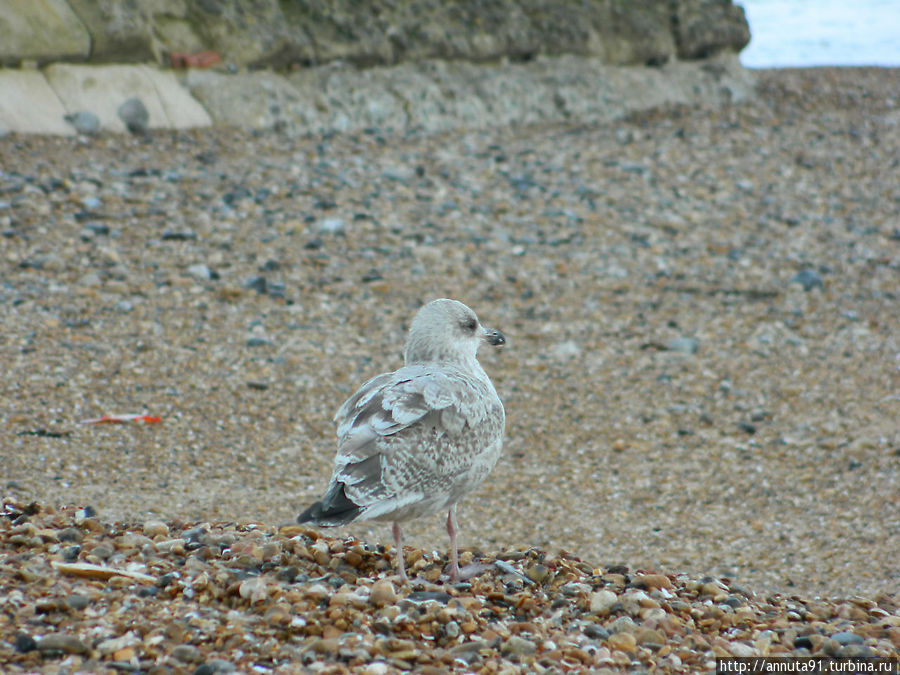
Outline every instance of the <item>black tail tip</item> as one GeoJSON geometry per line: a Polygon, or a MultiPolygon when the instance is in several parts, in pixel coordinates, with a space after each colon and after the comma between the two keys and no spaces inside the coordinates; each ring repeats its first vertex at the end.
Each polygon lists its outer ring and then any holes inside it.
{"type": "Polygon", "coordinates": [[[299,524],[311,524],[315,525],[319,519],[323,515],[322,502],[320,501],[314,503],[297,516],[296,522],[299,524]]]}
{"type": "Polygon", "coordinates": [[[302,524],[308,524],[316,526],[329,527],[339,526],[348,524],[357,518],[361,512],[361,508],[346,496],[344,483],[334,483],[324,497],[311,505],[297,517],[297,523],[302,524]]]}

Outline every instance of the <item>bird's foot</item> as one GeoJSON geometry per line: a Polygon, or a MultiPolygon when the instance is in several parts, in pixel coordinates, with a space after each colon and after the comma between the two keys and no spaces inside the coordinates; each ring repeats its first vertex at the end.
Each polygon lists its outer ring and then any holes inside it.
{"type": "Polygon", "coordinates": [[[457,566],[455,569],[451,566],[449,573],[450,583],[456,583],[469,580],[486,572],[492,569],[494,565],[483,563],[472,563],[461,568],[457,566]]]}

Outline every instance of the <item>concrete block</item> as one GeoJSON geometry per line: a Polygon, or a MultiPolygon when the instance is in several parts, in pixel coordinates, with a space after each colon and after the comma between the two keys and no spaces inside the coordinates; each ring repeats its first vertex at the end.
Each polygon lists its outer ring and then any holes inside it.
{"type": "Polygon", "coordinates": [[[65,64],[54,64],[46,69],[47,79],[61,100],[67,112],[90,111],[99,116],[103,130],[124,133],[127,129],[117,113],[122,103],[133,97],[139,98],[149,113],[149,128],[184,128],[210,125],[210,119],[202,108],[178,82],[174,75],[143,65],[118,65],[96,66],[65,64]]]}
{"type": "Polygon", "coordinates": [[[0,69],[0,127],[8,132],[65,135],[74,135],[75,129],[63,120],[67,111],[41,72],[36,70],[22,70],[0,69]]]}
{"type": "Polygon", "coordinates": [[[201,103],[193,97],[186,87],[181,84],[173,71],[169,70],[163,70],[150,66],[141,66],[148,80],[153,84],[168,121],[168,127],[176,129],[181,129],[210,126],[212,122],[211,117],[201,103]]]}

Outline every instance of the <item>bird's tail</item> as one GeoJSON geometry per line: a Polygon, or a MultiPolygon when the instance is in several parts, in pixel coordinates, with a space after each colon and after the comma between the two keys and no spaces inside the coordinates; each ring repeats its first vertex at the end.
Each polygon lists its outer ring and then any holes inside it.
{"type": "Polygon", "coordinates": [[[361,507],[348,498],[345,493],[345,485],[341,483],[334,483],[322,499],[312,504],[297,517],[297,522],[301,524],[308,524],[325,527],[345,525],[355,520],[362,511],[361,507]]]}

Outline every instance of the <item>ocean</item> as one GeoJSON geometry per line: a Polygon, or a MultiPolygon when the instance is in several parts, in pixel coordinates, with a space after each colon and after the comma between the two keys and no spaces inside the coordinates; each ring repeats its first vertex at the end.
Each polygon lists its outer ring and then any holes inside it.
{"type": "Polygon", "coordinates": [[[748,68],[832,66],[900,66],[900,0],[736,0],[735,4],[743,6],[749,22],[752,37],[751,42],[741,53],[741,62],[748,68]]]}

